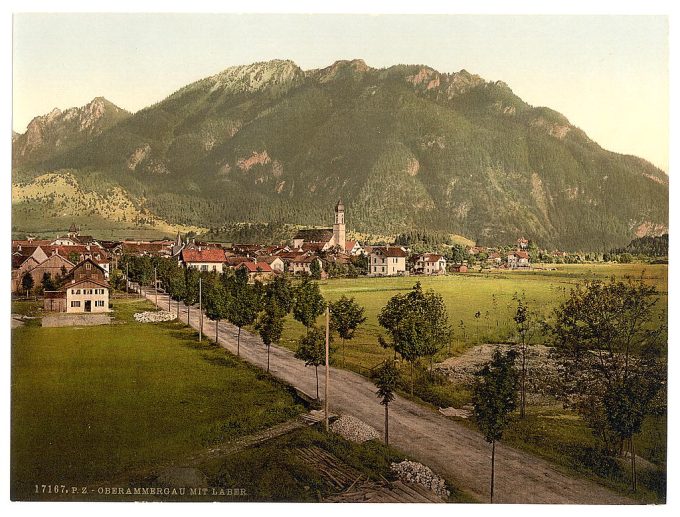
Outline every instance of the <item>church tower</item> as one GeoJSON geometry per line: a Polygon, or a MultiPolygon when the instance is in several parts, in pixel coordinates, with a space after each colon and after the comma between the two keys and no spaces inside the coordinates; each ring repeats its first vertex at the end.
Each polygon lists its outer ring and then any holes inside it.
{"type": "Polygon", "coordinates": [[[340,247],[344,252],[346,239],[345,228],[345,216],[344,205],[340,199],[335,208],[335,221],[333,227],[333,237],[334,245],[340,247]]]}

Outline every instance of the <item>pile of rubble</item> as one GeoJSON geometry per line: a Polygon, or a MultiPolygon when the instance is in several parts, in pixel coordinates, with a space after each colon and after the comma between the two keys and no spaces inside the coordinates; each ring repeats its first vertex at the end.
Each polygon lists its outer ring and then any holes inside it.
{"type": "Polygon", "coordinates": [[[391,463],[391,469],[401,481],[413,483],[416,483],[432,491],[439,496],[443,498],[448,498],[450,494],[443,479],[437,475],[428,467],[417,462],[406,460],[399,463],[391,463]]]}
{"type": "Polygon", "coordinates": [[[170,312],[160,310],[162,311],[148,311],[134,314],[135,321],[143,323],[150,323],[171,321],[176,319],[176,315],[170,312]]]}
{"type": "Polygon", "coordinates": [[[348,415],[343,415],[332,423],[329,427],[331,431],[340,435],[346,439],[358,443],[362,443],[369,440],[376,439],[380,439],[381,437],[377,430],[358,419],[348,415]]]}
{"type": "MultiPolygon", "coordinates": [[[[530,402],[539,402],[543,398],[554,394],[558,380],[557,364],[550,354],[550,348],[542,345],[532,345],[528,347],[527,366],[528,371],[527,386],[528,398],[530,402]]],[[[503,352],[513,349],[519,352],[519,346],[506,344],[501,345],[493,344],[484,344],[473,347],[460,356],[448,358],[444,362],[435,364],[434,369],[447,377],[449,381],[455,384],[470,384],[476,372],[486,363],[490,361],[495,350],[499,349],[503,352]]],[[[520,366],[519,356],[516,361],[516,367],[520,366]]]]}

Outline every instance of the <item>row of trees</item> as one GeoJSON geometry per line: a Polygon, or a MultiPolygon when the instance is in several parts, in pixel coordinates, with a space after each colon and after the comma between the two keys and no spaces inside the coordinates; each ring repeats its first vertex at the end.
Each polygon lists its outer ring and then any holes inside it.
{"type": "MultiPolygon", "coordinates": [[[[476,372],[471,388],[475,419],[486,440],[491,444],[491,499],[493,503],[496,442],[501,439],[514,411],[519,408],[519,418],[525,418],[527,403],[527,380],[530,372],[529,349],[539,331],[546,335],[559,371],[559,381],[554,394],[581,416],[609,455],[620,455],[627,444],[631,465],[631,489],[637,489],[635,436],[639,433],[646,416],[665,413],[667,375],[664,316],[653,312],[659,298],[656,288],[638,280],[587,281],[575,287],[567,298],[554,312],[550,320],[542,319],[530,309],[523,297],[515,297],[517,305],[514,320],[516,331],[515,347],[504,353],[497,349],[491,360],[476,372]]],[[[413,365],[420,358],[434,355],[445,343],[450,330],[441,297],[432,291],[424,292],[418,284],[409,292],[392,297],[379,315],[379,323],[388,330],[391,341],[382,340],[383,345],[392,347],[411,367],[411,390],[413,390],[413,365]]],[[[388,360],[375,372],[377,394],[385,408],[385,437],[387,442],[389,405],[400,382],[396,360],[388,360]]]]}
{"type": "MultiPolygon", "coordinates": [[[[516,346],[505,354],[497,352],[489,363],[479,370],[471,387],[475,418],[492,449],[492,476],[495,457],[495,442],[501,439],[515,409],[519,409],[519,418],[525,418],[527,406],[527,380],[530,374],[529,351],[540,331],[546,337],[560,375],[555,395],[579,414],[611,455],[621,455],[626,444],[630,452],[632,488],[636,489],[635,435],[639,433],[646,415],[665,412],[666,363],[664,342],[665,324],[656,320],[657,289],[639,280],[587,281],[577,286],[547,321],[532,311],[523,297],[516,297],[515,326],[516,346]]],[[[325,362],[325,332],[316,322],[329,306],[333,334],[340,337],[343,365],[345,360],[345,342],[352,339],[357,328],[365,321],[364,310],[354,299],[344,297],[330,304],[325,301],[316,283],[306,278],[295,286],[284,274],[265,286],[258,282],[249,285],[245,272],[204,275],[204,304],[208,317],[218,322],[224,318],[239,328],[238,353],[241,327],[254,324],[267,348],[268,369],[271,344],[280,342],[286,315],[290,314],[305,327],[294,356],[315,367],[318,399],[318,368],[325,362]]],[[[385,441],[389,435],[389,406],[401,382],[397,355],[410,367],[410,392],[414,392],[414,366],[423,358],[429,359],[431,366],[434,356],[451,340],[452,331],[442,296],[432,290],[424,291],[418,282],[410,291],[393,296],[379,313],[378,320],[388,336],[379,338],[380,343],[394,351],[394,357],[375,370],[377,394],[385,410],[385,441]]],[[[195,302],[198,272],[172,266],[160,276],[172,298],[190,305],[195,302]]]]}

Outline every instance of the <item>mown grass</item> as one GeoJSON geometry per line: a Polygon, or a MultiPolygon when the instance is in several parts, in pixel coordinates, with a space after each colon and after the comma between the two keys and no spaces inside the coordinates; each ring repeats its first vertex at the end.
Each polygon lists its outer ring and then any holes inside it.
{"type": "Polygon", "coordinates": [[[132,313],[152,308],[148,301],[115,300],[116,320],[110,325],[83,328],[73,327],[62,328],[20,327],[12,331],[11,495],[13,499],[32,499],[34,485],[50,483],[83,485],[107,480],[130,469],[142,468],[182,457],[212,444],[240,437],[294,417],[303,410],[290,392],[257,369],[238,360],[213,344],[197,342],[197,334],[180,323],[143,324],[132,321],[132,313]]]}

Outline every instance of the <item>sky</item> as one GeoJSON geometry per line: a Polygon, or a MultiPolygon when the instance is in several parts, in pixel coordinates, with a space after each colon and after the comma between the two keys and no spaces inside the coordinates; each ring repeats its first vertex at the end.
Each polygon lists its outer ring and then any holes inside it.
{"type": "Polygon", "coordinates": [[[325,67],[339,59],[362,58],[371,67],[385,67],[399,63],[424,64],[448,73],[465,69],[488,80],[503,80],[528,104],[555,108],[607,150],[640,156],[668,172],[668,19],[664,16],[413,15],[197,14],[50,14],[30,13],[13,15],[13,130],[23,133],[32,118],[58,108],[80,107],[99,95],[132,112],[157,102],[189,83],[231,66],[278,58],[294,60],[303,69],[325,67]]]}

